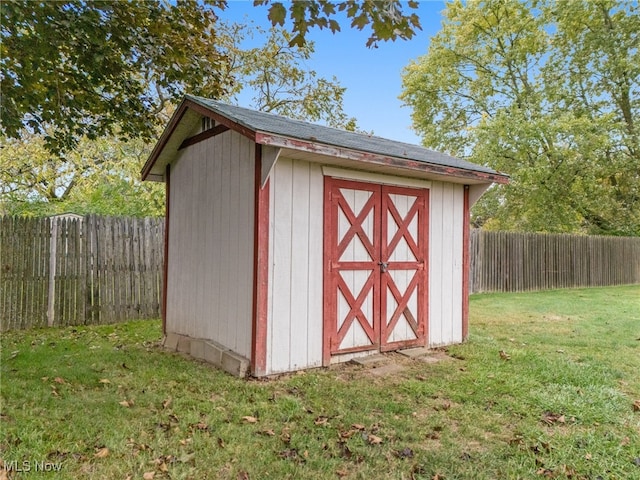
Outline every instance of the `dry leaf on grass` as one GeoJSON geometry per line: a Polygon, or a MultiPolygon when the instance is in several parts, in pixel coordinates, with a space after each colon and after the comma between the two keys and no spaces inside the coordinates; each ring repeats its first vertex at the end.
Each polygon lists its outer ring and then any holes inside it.
{"type": "Polygon", "coordinates": [[[128,400],[124,400],[118,403],[125,408],[130,408],[135,403],[131,400],[127,401],[128,400]]]}
{"type": "Polygon", "coordinates": [[[104,458],[108,456],[110,452],[108,448],[107,447],[103,447],[98,449],[94,455],[95,458],[104,458]]]}
{"type": "Polygon", "coordinates": [[[242,419],[243,420],[247,423],[257,423],[258,419],[256,417],[252,416],[243,416],[242,419]]]}
{"type": "Polygon", "coordinates": [[[109,379],[101,379],[100,378],[99,383],[104,384],[109,384],[111,383],[109,379]]]}
{"type": "Polygon", "coordinates": [[[500,358],[506,361],[510,360],[511,358],[512,357],[503,350],[500,350],[499,352],[500,358]]]}
{"type": "Polygon", "coordinates": [[[558,423],[564,424],[566,421],[565,416],[561,414],[557,414],[547,411],[542,416],[541,420],[549,425],[552,425],[558,423]]]}
{"type": "Polygon", "coordinates": [[[314,424],[318,426],[319,425],[326,425],[328,422],[328,417],[324,416],[320,416],[315,419],[314,424]]]}
{"type": "Polygon", "coordinates": [[[640,400],[635,400],[633,404],[633,411],[640,411],[640,400]]]}
{"type": "Polygon", "coordinates": [[[155,472],[151,471],[147,472],[146,471],[143,475],[143,479],[146,480],[153,480],[155,475],[155,472]]]}
{"type": "Polygon", "coordinates": [[[367,438],[369,444],[375,445],[377,444],[381,444],[383,440],[381,437],[371,434],[369,434],[367,438]]]}

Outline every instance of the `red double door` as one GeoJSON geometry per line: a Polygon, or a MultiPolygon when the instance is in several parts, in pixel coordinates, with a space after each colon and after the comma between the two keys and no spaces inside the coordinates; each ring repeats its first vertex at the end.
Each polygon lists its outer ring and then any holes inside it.
{"type": "Polygon", "coordinates": [[[428,287],[428,190],[356,182],[326,177],[325,182],[325,220],[324,337],[323,362],[328,364],[332,355],[369,350],[387,351],[425,344],[427,332],[428,287]]]}

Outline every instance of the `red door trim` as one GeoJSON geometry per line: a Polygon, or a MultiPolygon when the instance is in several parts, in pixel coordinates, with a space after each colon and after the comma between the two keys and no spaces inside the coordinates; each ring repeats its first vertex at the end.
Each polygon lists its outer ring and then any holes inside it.
{"type": "Polygon", "coordinates": [[[261,165],[262,161],[260,145],[255,144],[254,215],[254,253],[253,302],[252,338],[251,359],[251,371],[254,376],[262,376],[266,375],[267,351],[268,294],[268,278],[269,272],[268,265],[269,243],[269,202],[270,182],[268,178],[263,188],[261,185],[261,165]]]}
{"type": "Polygon", "coordinates": [[[390,270],[414,269],[415,273],[403,295],[386,274],[382,279],[381,310],[385,316],[387,298],[386,289],[390,288],[392,293],[398,304],[397,308],[391,319],[384,318],[381,322],[381,351],[390,351],[399,347],[424,346],[426,342],[428,330],[428,273],[429,251],[428,247],[429,205],[429,190],[406,187],[383,186],[382,202],[383,218],[382,227],[383,231],[382,238],[387,240],[382,244],[382,261],[388,263],[390,270]],[[410,313],[404,312],[408,322],[416,334],[416,339],[396,342],[387,341],[388,336],[394,329],[411,295],[415,289],[419,289],[417,320],[410,313]],[[408,230],[408,226],[415,215],[422,215],[418,220],[418,226],[417,239],[404,237],[418,262],[394,262],[388,261],[390,255],[395,249],[401,239],[408,230]],[[408,212],[403,220],[393,202],[388,201],[388,194],[395,194],[415,196],[416,200],[408,212]],[[387,227],[387,210],[398,226],[398,230],[392,239],[388,238],[386,231],[387,227]],[[422,262],[418,261],[422,256],[422,262]]]}
{"type": "Polygon", "coordinates": [[[333,178],[326,175],[324,179],[324,261],[323,290],[325,299],[323,311],[323,365],[330,365],[331,355],[373,349],[390,350],[405,346],[424,345],[427,339],[428,327],[428,274],[429,190],[406,187],[399,187],[333,178]],[[403,296],[393,282],[387,282],[386,276],[381,274],[377,261],[387,258],[408,231],[408,225],[415,215],[419,215],[417,238],[407,235],[406,240],[418,262],[388,262],[390,268],[416,270],[403,296]],[[364,331],[369,338],[371,345],[338,349],[354,321],[358,321],[363,314],[360,308],[363,300],[373,288],[373,297],[373,328],[366,321],[360,321],[364,331]],[[386,342],[387,331],[392,332],[406,306],[411,295],[419,288],[417,318],[410,314],[407,320],[416,333],[417,339],[399,342],[386,342]],[[337,270],[373,270],[360,292],[351,292],[337,270]],[[355,235],[360,238],[373,261],[338,261],[355,235]],[[353,212],[339,188],[346,188],[373,192],[373,194],[358,213],[353,212]],[[405,218],[401,218],[394,204],[385,200],[386,196],[393,193],[415,196],[416,200],[405,218]],[[382,314],[386,307],[387,287],[398,301],[398,307],[388,325],[383,325],[382,314]],[[337,293],[339,289],[351,309],[341,326],[337,329],[337,293]],[[351,225],[338,245],[338,211],[343,212],[351,225]],[[373,244],[363,230],[361,223],[373,210],[374,219],[373,244]],[[399,226],[392,239],[385,238],[387,215],[391,215],[399,226]]]}
{"type": "Polygon", "coordinates": [[[469,297],[470,253],[470,214],[469,185],[464,185],[463,208],[463,262],[462,266],[463,270],[462,289],[462,340],[468,339],[469,318],[469,297]]]}

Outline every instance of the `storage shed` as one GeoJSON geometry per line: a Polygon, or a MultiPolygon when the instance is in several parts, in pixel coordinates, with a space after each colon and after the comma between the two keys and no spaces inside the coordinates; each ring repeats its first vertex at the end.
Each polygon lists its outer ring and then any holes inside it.
{"type": "Polygon", "coordinates": [[[163,321],[166,347],[209,361],[236,375],[262,376],[342,362],[361,355],[418,346],[434,347],[461,342],[466,338],[468,321],[469,208],[493,182],[506,183],[509,177],[496,171],[414,145],[312,124],[187,95],[173,116],[142,170],[142,179],[165,182],[167,195],[163,321]]]}

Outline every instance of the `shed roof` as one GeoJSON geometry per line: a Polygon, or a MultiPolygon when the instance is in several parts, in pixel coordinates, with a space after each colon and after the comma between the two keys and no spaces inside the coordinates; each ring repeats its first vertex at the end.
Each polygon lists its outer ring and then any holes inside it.
{"type": "Polygon", "coordinates": [[[187,95],[178,109],[142,170],[143,179],[163,171],[153,168],[160,158],[161,169],[171,161],[164,150],[169,139],[173,135],[175,127],[182,117],[185,107],[194,109],[204,116],[211,116],[219,122],[252,138],[256,143],[283,148],[304,150],[326,155],[349,156],[354,160],[366,161],[384,157],[387,164],[418,170],[432,166],[437,167],[435,173],[456,176],[456,172],[490,182],[507,183],[508,176],[485,166],[478,165],[461,159],[420,146],[367,134],[348,131],[315,124],[270,113],[244,108],[197,96],[187,95]]]}

